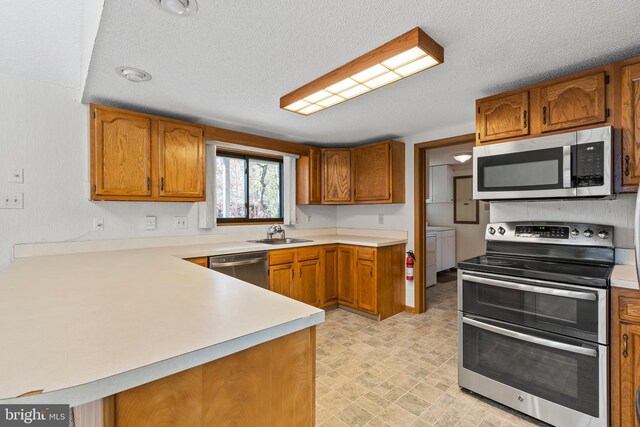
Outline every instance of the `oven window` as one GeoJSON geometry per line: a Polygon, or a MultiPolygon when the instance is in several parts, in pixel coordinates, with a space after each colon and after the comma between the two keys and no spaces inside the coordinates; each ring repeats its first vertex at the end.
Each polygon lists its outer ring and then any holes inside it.
{"type": "Polygon", "coordinates": [[[590,341],[598,342],[598,306],[597,301],[570,298],[476,283],[471,280],[463,280],[463,312],[469,313],[518,324],[524,326],[530,327],[590,341]]]}
{"type": "Polygon", "coordinates": [[[599,370],[597,357],[575,353],[524,341],[475,327],[467,324],[463,324],[463,366],[467,369],[499,382],[547,400],[598,418],[599,409],[598,392],[599,370]]]}
{"type": "Polygon", "coordinates": [[[545,149],[479,157],[477,161],[478,171],[478,190],[483,191],[508,191],[558,189],[563,188],[562,178],[563,174],[563,147],[545,149]]]}

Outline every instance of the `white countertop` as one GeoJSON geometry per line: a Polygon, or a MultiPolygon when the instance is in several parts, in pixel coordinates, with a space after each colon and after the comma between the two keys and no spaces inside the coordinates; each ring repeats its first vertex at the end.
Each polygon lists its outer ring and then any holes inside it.
{"type": "Polygon", "coordinates": [[[336,243],[370,246],[374,247],[406,243],[404,238],[336,235],[304,236],[314,242],[276,246],[244,242],[228,242],[16,258],[8,268],[0,273],[0,335],[3,344],[0,353],[0,402],[49,403],[68,403],[73,406],[92,401],[178,372],[320,323],[324,320],[324,311],[188,262],[180,258],[336,243]],[[20,394],[43,389],[43,394],[16,399],[20,394]]]}

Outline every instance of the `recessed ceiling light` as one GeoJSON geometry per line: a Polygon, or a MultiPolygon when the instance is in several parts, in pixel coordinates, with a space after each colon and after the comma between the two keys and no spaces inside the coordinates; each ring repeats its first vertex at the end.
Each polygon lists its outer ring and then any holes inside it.
{"type": "Polygon", "coordinates": [[[196,0],[151,0],[156,6],[165,11],[172,14],[181,16],[185,16],[193,14],[197,11],[197,5],[196,0]]]}
{"type": "Polygon", "coordinates": [[[150,74],[142,70],[130,67],[118,67],[115,71],[123,77],[132,82],[137,83],[150,80],[152,78],[150,74]]]}
{"type": "Polygon", "coordinates": [[[465,163],[466,162],[472,158],[472,153],[470,152],[464,152],[462,153],[457,153],[453,155],[453,158],[457,161],[461,163],[465,163]]]}
{"type": "Polygon", "coordinates": [[[419,27],[414,29],[355,59],[282,97],[279,102],[281,108],[304,115],[311,114],[391,83],[444,62],[444,49],[423,31],[419,27]]]}

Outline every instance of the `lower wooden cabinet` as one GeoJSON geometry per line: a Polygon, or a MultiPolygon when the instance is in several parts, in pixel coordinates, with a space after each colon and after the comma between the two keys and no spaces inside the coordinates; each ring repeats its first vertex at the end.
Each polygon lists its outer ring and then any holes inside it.
{"type": "Polygon", "coordinates": [[[636,407],[635,398],[640,385],[640,291],[617,288],[612,288],[612,306],[611,318],[612,322],[611,343],[611,426],[629,427],[634,426],[640,426],[636,416],[636,407]]]}
{"type": "Polygon", "coordinates": [[[376,315],[383,319],[404,310],[405,284],[403,271],[404,245],[376,248],[345,245],[328,245],[269,251],[269,278],[270,290],[311,305],[324,308],[338,304],[376,315]]]}

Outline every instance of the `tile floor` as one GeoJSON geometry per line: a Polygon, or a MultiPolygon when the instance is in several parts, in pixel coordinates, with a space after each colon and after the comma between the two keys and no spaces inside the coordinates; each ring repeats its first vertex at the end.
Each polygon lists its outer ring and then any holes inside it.
{"type": "Polygon", "coordinates": [[[317,328],[317,425],[322,427],[343,426],[479,426],[483,427],[504,426],[540,426],[544,424],[483,398],[460,390],[457,384],[456,282],[433,285],[427,292],[428,311],[420,316],[402,313],[380,322],[375,321],[339,309],[327,312],[326,321],[317,328]]]}

